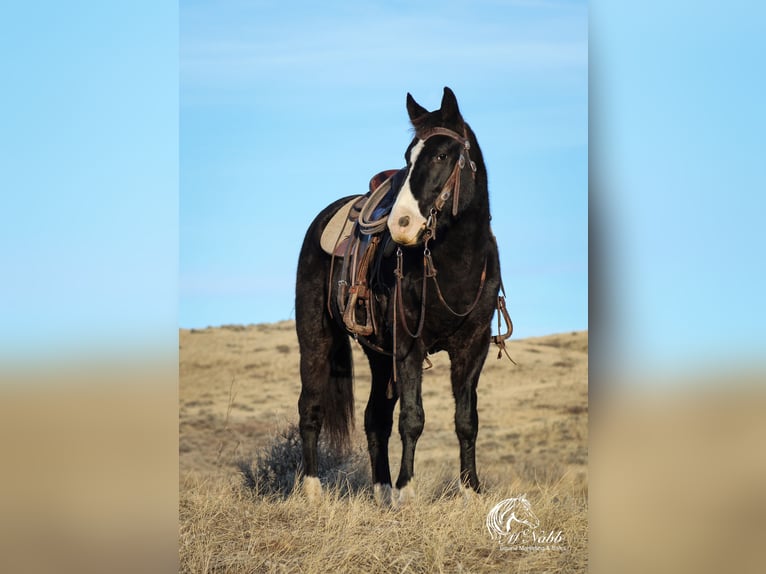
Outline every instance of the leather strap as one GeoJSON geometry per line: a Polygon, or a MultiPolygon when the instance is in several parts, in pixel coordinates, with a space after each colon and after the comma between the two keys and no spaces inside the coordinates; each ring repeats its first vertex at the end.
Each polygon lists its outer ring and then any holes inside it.
{"type": "Polygon", "coordinates": [[[440,212],[447,200],[452,196],[452,215],[457,216],[460,187],[460,176],[467,161],[472,169],[472,177],[475,179],[477,168],[476,164],[470,157],[470,141],[467,136],[467,130],[464,126],[464,132],[463,136],[452,130],[442,127],[435,127],[421,131],[416,134],[421,140],[425,141],[434,136],[446,136],[460,143],[463,147],[458,161],[455,165],[452,172],[445,183],[439,195],[434,203],[434,207],[440,212]]]}

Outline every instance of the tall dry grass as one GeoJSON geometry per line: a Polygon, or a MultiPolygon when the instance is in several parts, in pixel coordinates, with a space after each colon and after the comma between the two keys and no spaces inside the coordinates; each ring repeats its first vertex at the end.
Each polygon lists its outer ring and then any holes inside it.
{"type": "MultiPolygon", "coordinates": [[[[458,451],[454,428],[448,360],[438,354],[432,357],[435,366],[424,374],[424,405],[427,423],[416,454],[416,500],[399,509],[381,508],[374,503],[363,432],[355,430],[355,448],[344,457],[322,449],[324,496],[310,504],[295,486],[300,454],[295,425],[300,384],[294,326],[288,322],[271,325],[238,326],[181,332],[180,371],[180,563],[182,572],[302,572],[585,572],[588,560],[587,543],[587,332],[515,341],[508,348],[519,366],[495,359],[496,351],[490,350],[479,387],[480,429],[476,455],[483,492],[466,500],[457,485],[458,451]],[[525,494],[540,522],[537,534],[562,531],[564,551],[517,548],[510,550],[493,540],[485,524],[487,514],[499,501],[525,494]]],[[[360,351],[355,350],[357,420],[361,420],[368,388],[366,365],[360,351]]],[[[390,448],[393,473],[397,471],[401,448],[395,429],[390,448]]]]}
{"type": "MultiPolygon", "coordinates": [[[[566,474],[554,482],[516,480],[508,485],[489,484],[482,494],[467,498],[460,493],[455,480],[442,473],[416,480],[418,498],[410,504],[396,510],[379,507],[373,500],[371,488],[356,481],[325,490],[320,501],[309,503],[298,488],[286,494],[272,484],[248,484],[234,475],[226,479],[188,475],[181,484],[180,519],[180,559],[183,572],[299,572],[307,574],[333,572],[387,573],[396,572],[585,572],[587,562],[587,484],[566,474]],[[540,521],[539,534],[562,531],[565,550],[508,550],[492,539],[485,525],[487,514],[496,502],[525,493],[540,521]]],[[[254,474],[271,471],[264,458],[254,474]]],[[[346,471],[366,474],[360,463],[346,471]]],[[[293,469],[283,465],[282,470],[289,476],[293,469]]]]}

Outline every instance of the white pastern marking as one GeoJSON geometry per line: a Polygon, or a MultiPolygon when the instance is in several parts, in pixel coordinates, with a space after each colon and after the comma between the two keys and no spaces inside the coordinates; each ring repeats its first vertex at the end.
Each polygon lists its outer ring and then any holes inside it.
{"type": "Polygon", "coordinates": [[[307,476],[303,478],[303,491],[309,502],[316,502],[321,498],[322,492],[321,484],[318,477],[307,476]]]}
{"type": "Polygon", "coordinates": [[[395,507],[401,507],[410,503],[416,500],[416,491],[413,482],[410,482],[397,492],[395,498],[395,507]]]}
{"type": "Polygon", "coordinates": [[[421,229],[426,225],[426,220],[421,213],[417,201],[412,192],[410,184],[411,176],[415,168],[417,160],[425,144],[424,140],[419,140],[410,151],[410,169],[389,215],[387,225],[395,242],[405,245],[412,245],[416,243],[421,229]],[[402,227],[399,222],[405,216],[410,222],[402,227]]]}
{"type": "Polygon", "coordinates": [[[467,504],[477,499],[479,494],[469,486],[466,486],[460,483],[459,488],[464,498],[464,502],[467,504]]]}
{"type": "Polygon", "coordinates": [[[392,504],[392,490],[391,485],[387,484],[375,483],[374,486],[374,499],[377,504],[382,507],[390,507],[392,504]]]}

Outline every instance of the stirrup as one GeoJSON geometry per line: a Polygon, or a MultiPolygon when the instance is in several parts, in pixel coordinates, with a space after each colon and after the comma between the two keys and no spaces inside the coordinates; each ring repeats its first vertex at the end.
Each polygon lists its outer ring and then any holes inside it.
{"type": "Polygon", "coordinates": [[[371,311],[367,294],[367,288],[362,285],[353,285],[349,290],[348,298],[343,317],[344,324],[349,332],[356,335],[367,336],[371,335],[374,331],[371,311]],[[361,323],[357,321],[357,309],[363,307],[365,315],[365,322],[361,323]]]}

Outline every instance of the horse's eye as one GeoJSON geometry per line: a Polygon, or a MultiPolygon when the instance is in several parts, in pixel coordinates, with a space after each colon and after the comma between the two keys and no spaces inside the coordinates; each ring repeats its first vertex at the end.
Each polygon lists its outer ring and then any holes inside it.
{"type": "Polygon", "coordinates": [[[441,153],[435,156],[435,160],[441,162],[441,161],[445,161],[447,158],[447,154],[443,153],[441,153]]]}

